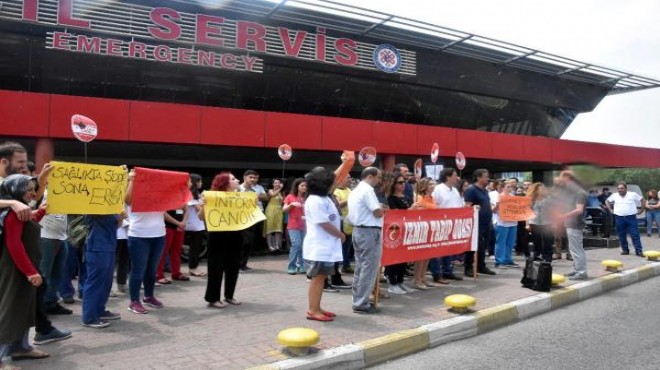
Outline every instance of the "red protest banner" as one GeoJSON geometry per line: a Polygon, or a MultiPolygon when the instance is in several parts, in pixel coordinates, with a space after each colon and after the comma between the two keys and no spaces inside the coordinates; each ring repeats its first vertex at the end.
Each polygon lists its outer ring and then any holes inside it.
{"type": "Polygon", "coordinates": [[[183,206],[193,198],[188,187],[189,176],[187,173],[135,167],[135,177],[133,181],[132,202],[131,206],[133,211],[138,212],[151,212],[173,210],[183,206]]]}
{"type": "Polygon", "coordinates": [[[432,258],[459,254],[467,251],[476,250],[478,230],[477,213],[473,208],[454,208],[450,209],[402,210],[388,210],[384,216],[383,251],[381,263],[383,266],[432,258]]]}

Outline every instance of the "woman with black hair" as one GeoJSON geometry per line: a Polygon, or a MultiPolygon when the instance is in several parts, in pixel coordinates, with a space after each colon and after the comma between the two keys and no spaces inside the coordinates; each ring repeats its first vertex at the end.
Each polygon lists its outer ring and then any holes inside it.
{"type": "MultiPolygon", "coordinates": [[[[42,284],[43,280],[37,268],[41,259],[40,246],[40,227],[36,222],[45,215],[45,206],[43,204],[32,220],[22,222],[11,208],[2,209],[0,213],[0,226],[2,234],[0,252],[0,311],[0,368],[5,369],[20,369],[3,363],[1,359],[11,354],[14,360],[27,358],[34,359],[48,357],[48,353],[30,347],[28,340],[29,328],[35,325],[35,316],[37,301],[36,287],[42,284]]],[[[20,174],[13,174],[4,179],[0,187],[0,200],[15,200],[27,205],[35,199],[38,186],[37,180],[29,176],[20,174]]]]}
{"type": "Polygon", "coordinates": [[[193,199],[187,203],[187,212],[188,216],[185,228],[185,239],[189,241],[188,267],[190,276],[206,276],[205,272],[198,270],[200,254],[202,250],[203,242],[207,235],[204,221],[198,216],[202,208],[199,200],[202,187],[202,176],[191,172],[190,177],[191,184],[190,189],[193,199]]]}
{"type": "Polygon", "coordinates": [[[326,277],[334,272],[335,262],[342,262],[342,244],[346,237],[341,231],[339,211],[329,196],[336,175],[322,167],[315,167],[306,177],[308,191],[309,195],[304,205],[307,228],[307,232],[303,244],[303,258],[307,275],[311,280],[309,284],[308,295],[309,306],[306,315],[308,320],[323,321],[323,322],[332,321],[336,314],[321,309],[321,298],[326,277]]]}

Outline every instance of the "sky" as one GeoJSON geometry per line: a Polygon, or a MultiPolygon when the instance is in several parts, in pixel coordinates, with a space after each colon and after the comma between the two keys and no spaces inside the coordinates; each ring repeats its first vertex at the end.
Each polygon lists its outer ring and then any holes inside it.
{"type": "MultiPolygon", "coordinates": [[[[615,0],[556,0],[550,1],[494,0],[462,0],[458,1],[430,0],[339,0],[339,2],[392,14],[508,42],[577,60],[660,80],[660,22],[656,19],[660,12],[660,0],[637,0],[633,1],[615,0]]],[[[561,138],[566,139],[655,148],[660,148],[660,88],[615,95],[605,97],[593,112],[579,114],[561,138]]]]}

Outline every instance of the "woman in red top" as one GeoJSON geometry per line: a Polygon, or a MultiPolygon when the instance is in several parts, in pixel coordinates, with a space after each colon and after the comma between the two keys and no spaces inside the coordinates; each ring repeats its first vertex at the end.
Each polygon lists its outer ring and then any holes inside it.
{"type": "MultiPolygon", "coordinates": [[[[19,220],[17,214],[9,208],[0,211],[0,224],[2,235],[0,253],[0,369],[18,369],[20,368],[2,364],[2,358],[10,354],[14,360],[25,358],[41,358],[48,357],[47,353],[33,348],[29,345],[28,338],[29,328],[35,325],[35,316],[37,300],[36,288],[42,284],[42,277],[37,270],[41,257],[39,244],[40,238],[40,228],[37,223],[45,213],[45,205],[34,214],[33,219],[23,222],[19,220]]],[[[35,199],[38,187],[37,180],[26,175],[16,174],[6,178],[0,186],[0,199],[9,200],[17,200],[27,205],[35,199]]]]}
{"type": "Polygon", "coordinates": [[[288,213],[288,221],[287,228],[291,246],[289,253],[289,261],[287,269],[287,273],[291,275],[298,273],[305,273],[302,256],[302,245],[306,230],[304,215],[304,204],[307,191],[307,184],[304,179],[299,178],[294,181],[290,192],[284,200],[283,211],[288,213]]]}

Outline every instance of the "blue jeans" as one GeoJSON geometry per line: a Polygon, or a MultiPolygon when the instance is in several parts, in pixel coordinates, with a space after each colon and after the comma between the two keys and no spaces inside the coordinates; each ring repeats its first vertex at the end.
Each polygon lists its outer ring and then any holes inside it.
{"type": "Polygon", "coordinates": [[[75,289],[72,283],[73,277],[78,273],[78,284],[79,298],[82,298],[82,284],[80,264],[78,252],[78,248],[73,247],[69,242],[64,242],[67,251],[67,255],[63,277],[59,289],[59,293],[62,298],[73,298],[75,294],[75,289]]]}
{"type": "Polygon", "coordinates": [[[647,236],[651,236],[653,227],[653,221],[655,221],[656,227],[658,231],[659,236],[660,234],[660,210],[647,210],[646,213],[646,230],[647,236]]]}
{"type": "Polygon", "coordinates": [[[104,252],[86,251],[84,264],[87,276],[83,286],[82,318],[82,322],[86,324],[96,323],[100,321],[100,315],[104,313],[106,309],[105,306],[108,300],[112,286],[114,267],[114,252],[104,252]]]}
{"type": "Polygon", "coordinates": [[[350,255],[352,247],[352,238],[351,234],[347,234],[344,242],[342,245],[342,255],[343,259],[342,263],[342,267],[347,268],[351,267],[350,266],[350,255]]]}
{"type": "Polygon", "coordinates": [[[45,293],[44,302],[46,309],[50,309],[57,305],[59,299],[58,290],[63,279],[66,265],[67,255],[67,251],[65,242],[60,240],[54,239],[41,238],[40,243],[41,255],[41,259],[39,267],[40,272],[43,278],[47,283],[47,288],[45,293]]]}
{"type": "Polygon", "coordinates": [[[455,256],[445,256],[441,257],[433,258],[429,260],[429,269],[431,272],[434,279],[453,274],[453,261],[455,256]]]}
{"type": "Polygon", "coordinates": [[[131,237],[128,238],[128,248],[131,265],[131,270],[129,280],[129,291],[131,301],[139,301],[140,295],[140,288],[144,284],[144,297],[153,297],[156,278],[156,270],[164,249],[165,243],[165,236],[160,237],[149,238],[131,237]]]}
{"type": "Polygon", "coordinates": [[[305,230],[294,230],[288,229],[291,247],[289,253],[288,270],[293,270],[304,269],[304,266],[302,256],[302,248],[303,240],[305,236],[305,230]]]}
{"type": "Polygon", "coordinates": [[[509,264],[513,263],[512,256],[512,250],[516,243],[517,225],[511,226],[509,227],[497,225],[495,229],[496,229],[495,263],[497,265],[509,264]]]}
{"type": "Polygon", "coordinates": [[[615,216],[616,224],[616,229],[622,250],[625,252],[629,252],[629,247],[627,239],[627,234],[630,234],[635,250],[638,254],[642,253],[642,247],[639,232],[636,215],[630,215],[628,216],[615,216]]]}

